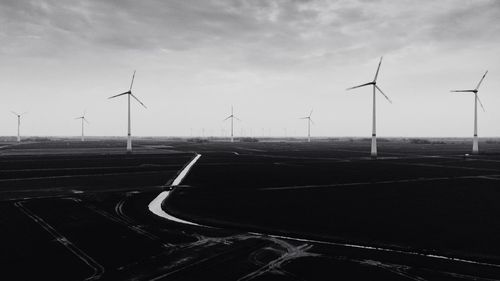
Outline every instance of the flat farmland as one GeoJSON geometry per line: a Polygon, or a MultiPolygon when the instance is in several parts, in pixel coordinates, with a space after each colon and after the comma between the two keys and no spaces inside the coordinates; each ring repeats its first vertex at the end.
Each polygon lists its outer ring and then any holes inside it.
{"type": "Polygon", "coordinates": [[[471,147],[465,143],[424,145],[404,143],[382,143],[380,150],[380,157],[376,160],[367,157],[366,147],[359,143],[275,144],[262,144],[250,146],[235,145],[232,151],[225,150],[218,153],[208,150],[202,156],[183,183],[184,187],[175,189],[167,201],[168,210],[177,216],[210,225],[232,225],[239,228],[314,239],[346,242],[416,251],[484,261],[499,262],[500,253],[497,238],[500,234],[499,213],[500,148],[490,145],[483,145],[483,154],[476,156],[465,155],[471,147]]]}
{"type": "Polygon", "coordinates": [[[494,143],[481,143],[482,155],[466,156],[471,147],[467,142],[453,141],[442,144],[415,144],[393,140],[380,143],[378,160],[367,157],[370,143],[363,141],[280,142],[232,143],[216,141],[200,143],[154,139],[136,141],[133,154],[125,154],[123,141],[115,140],[28,142],[19,144],[7,143],[0,145],[0,260],[4,280],[201,280],[477,280],[500,280],[500,248],[496,240],[500,233],[499,213],[500,147],[494,143]],[[160,217],[148,209],[161,192],[169,192],[161,207],[168,216],[160,217]],[[202,155],[193,163],[195,155],[202,155]]]}

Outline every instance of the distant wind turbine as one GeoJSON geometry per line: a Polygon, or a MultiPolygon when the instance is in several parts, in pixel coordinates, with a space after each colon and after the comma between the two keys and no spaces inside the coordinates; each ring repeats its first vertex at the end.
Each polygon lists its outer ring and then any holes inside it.
{"type": "Polygon", "coordinates": [[[303,117],[299,119],[307,119],[308,121],[308,142],[312,141],[311,140],[310,131],[311,123],[313,123],[314,125],[314,123],[311,118],[311,117],[313,110],[313,108],[310,112],[310,113],[307,117],[303,117]]]}
{"type": "Polygon", "coordinates": [[[389,98],[377,85],[377,79],[379,72],[382,60],[381,56],[375,76],[372,82],[370,82],[360,85],[349,88],[346,90],[350,90],[366,86],[372,85],[373,87],[373,108],[372,127],[372,131],[371,152],[371,156],[373,157],[377,157],[377,152],[376,131],[376,90],[378,90],[391,104],[392,102],[389,98]]]}
{"type": "Polygon", "coordinates": [[[27,113],[28,112],[26,112],[19,114],[17,112],[11,111],[16,117],[17,115],[17,141],[19,142],[21,141],[20,132],[21,116],[22,116],[27,113]]]}
{"type": "Polygon", "coordinates": [[[486,71],[477,85],[475,89],[471,90],[453,90],[450,92],[463,92],[474,93],[475,98],[474,103],[474,129],[473,144],[473,148],[472,152],[473,154],[477,154],[479,153],[478,142],[478,130],[477,111],[477,107],[478,101],[484,112],[485,111],[484,107],[478,95],[479,88],[484,79],[488,72],[489,71],[486,71]]]}
{"type": "Polygon", "coordinates": [[[240,121],[242,120],[238,119],[235,115],[234,117],[233,110],[233,106],[231,106],[231,115],[230,115],[222,121],[225,121],[229,119],[231,119],[231,142],[234,142],[233,125],[234,119],[236,119],[240,121]]]}
{"type": "Polygon", "coordinates": [[[81,119],[81,140],[82,142],[85,141],[84,134],[84,122],[89,123],[85,117],[85,113],[87,112],[84,112],[82,116],[74,118],[77,119],[81,119]]]}
{"type": "Polygon", "coordinates": [[[128,97],[128,124],[127,145],[127,151],[130,152],[132,151],[131,127],[131,117],[130,102],[130,98],[131,96],[145,108],[147,108],[132,92],[132,88],[134,81],[136,71],[134,71],[132,79],[130,86],[129,91],[107,98],[110,99],[115,98],[123,95],[127,95],[128,97]]]}

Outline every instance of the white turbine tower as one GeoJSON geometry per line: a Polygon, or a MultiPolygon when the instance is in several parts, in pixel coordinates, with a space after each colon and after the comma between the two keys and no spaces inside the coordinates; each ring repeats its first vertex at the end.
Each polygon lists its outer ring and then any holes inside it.
{"type": "Polygon", "coordinates": [[[130,99],[131,95],[137,101],[145,108],[147,108],[132,92],[132,88],[135,76],[135,71],[134,71],[132,79],[129,90],[128,91],[108,98],[109,99],[115,98],[123,95],[127,95],[128,99],[128,124],[127,145],[127,152],[131,152],[132,150],[131,128],[131,116],[130,99]]]}
{"type": "Polygon", "coordinates": [[[308,121],[308,142],[312,141],[311,140],[310,130],[311,124],[311,123],[315,124],[314,123],[311,118],[311,117],[313,110],[313,108],[310,112],[310,113],[307,117],[303,117],[299,119],[307,119],[308,121]]]}
{"type": "Polygon", "coordinates": [[[25,112],[20,114],[16,112],[12,111],[11,111],[17,118],[17,142],[20,142],[21,140],[20,133],[21,117],[25,114],[27,113],[25,112]]]}
{"type": "Polygon", "coordinates": [[[372,82],[370,82],[360,85],[349,88],[346,90],[351,90],[353,89],[371,85],[373,86],[373,108],[372,127],[372,131],[371,152],[371,156],[373,157],[377,157],[377,152],[376,131],[376,90],[378,90],[391,104],[392,102],[389,98],[377,85],[377,79],[379,72],[382,60],[381,56],[375,76],[372,82]]]}
{"type": "Polygon", "coordinates": [[[82,142],[85,141],[84,134],[84,122],[89,123],[85,117],[85,111],[82,116],[74,118],[77,119],[81,119],[81,140],[82,142]]]}
{"type": "Polygon", "coordinates": [[[450,92],[463,92],[474,93],[474,98],[475,96],[474,103],[474,129],[473,144],[473,148],[472,152],[473,154],[477,154],[479,153],[478,142],[478,130],[477,111],[477,107],[478,101],[484,112],[485,111],[484,107],[481,101],[478,96],[478,94],[479,88],[484,79],[488,72],[489,71],[486,71],[477,85],[475,89],[471,90],[453,90],[450,92]]]}
{"type": "Polygon", "coordinates": [[[240,121],[242,120],[238,119],[235,115],[234,117],[233,110],[233,106],[231,106],[231,115],[230,115],[222,121],[225,121],[229,119],[231,119],[231,142],[234,142],[233,125],[234,121],[234,119],[236,119],[240,121]]]}

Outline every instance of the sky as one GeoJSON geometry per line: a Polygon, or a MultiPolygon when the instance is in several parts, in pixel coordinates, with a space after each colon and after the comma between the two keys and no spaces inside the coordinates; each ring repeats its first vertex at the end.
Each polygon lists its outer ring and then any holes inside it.
{"type": "Polygon", "coordinates": [[[125,136],[127,127],[127,97],[107,98],[128,90],[133,70],[137,71],[133,92],[148,108],[144,108],[132,101],[132,134],[138,136],[228,136],[230,123],[224,120],[234,106],[234,114],[242,121],[235,121],[235,136],[304,136],[307,132],[307,120],[300,120],[313,109],[312,136],[348,136],[363,137],[371,135],[372,96],[369,87],[349,91],[345,88],[372,81],[379,59],[384,56],[377,84],[393,100],[392,105],[377,94],[377,136],[385,137],[467,137],[473,134],[474,94],[449,93],[453,89],[473,89],[485,71],[490,70],[478,93],[487,111],[479,111],[479,135],[486,137],[500,136],[500,3],[496,0],[393,0],[287,0],[119,0],[54,1],[40,0],[1,0],[0,8],[0,136],[16,135],[17,121],[11,111],[24,112],[21,130],[24,136],[77,136],[80,132],[79,116],[85,111],[89,123],[85,134],[93,136],[125,136]]]}

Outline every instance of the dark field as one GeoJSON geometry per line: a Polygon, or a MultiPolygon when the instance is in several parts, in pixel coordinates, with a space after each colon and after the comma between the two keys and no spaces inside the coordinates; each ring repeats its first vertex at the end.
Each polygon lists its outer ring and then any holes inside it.
{"type": "Polygon", "coordinates": [[[60,140],[40,143],[0,144],[0,263],[4,280],[381,280],[500,280],[500,204],[500,144],[480,143],[481,155],[464,157],[472,149],[469,143],[457,141],[444,144],[416,144],[395,141],[379,142],[379,160],[367,158],[369,143],[361,141],[234,143],[197,143],[145,140],[136,142],[134,154],[124,154],[124,143],[119,141],[90,141],[84,143],[60,140]],[[210,227],[181,224],[157,216],[149,211],[148,205],[160,192],[170,189],[171,182],[196,153],[202,154],[181,184],[173,188],[162,207],[166,212],[179,218],[210,227]]]}

